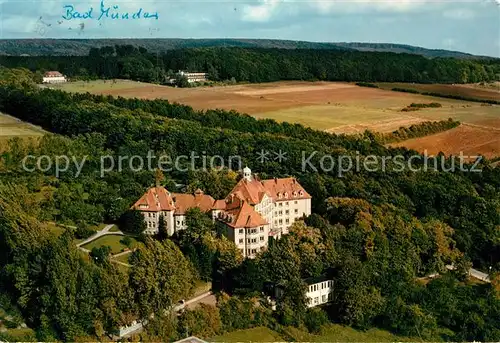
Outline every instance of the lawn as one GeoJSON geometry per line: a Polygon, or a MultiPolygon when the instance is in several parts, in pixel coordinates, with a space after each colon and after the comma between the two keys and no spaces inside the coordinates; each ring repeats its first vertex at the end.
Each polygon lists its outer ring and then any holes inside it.
{"type": "Polygon", "coordinates": [[[131,253],[123,255],[113,258],[113,259],[123,263],[129,264],[129,259],[132,254],[132,251],[131,253]]]}
{"type": "Polygon", "coordinates": [[[212,342],[276,342],[283,342],[284,340],[279,334],[268,328],[264,327],[257,327],[255,328],[235,331],[221,336],[217,336],[207,340],[207,341],[212,342]]]}
{"type": "Polygon", "coordinates": [[[110,232],[120,232],[120,230],[116,224],[115,223],[109,231],[110,232]]]}
{"type": "Polygon", "coordinates": [[[359,331],[352,328],[336,324],[329,324],[331,325],[324,326],[319,334],[315,335],[304,332],[292,327],[287,329],[287,331],[296,341],[319,342],[415,342],[421,339],[398,336],[384,330],[373,328],[366,331],[359,331]]]}
{"type": "Polygon", "coordinates": [[[55,223],[51,222],[46,222],[45,225],[51,233],[55,235],[56,236],[60,236],[66,229],[63,227],[55,223]]]}
{"type": "MultiPolygon", "coordinates": [[[[287,335],[295,341],[302,342],[412,342],[419,341],[421,339],[398,336],[384,330],[376,329],[370,329],[364,332],[356,330],[352,328],[336,324],[331,324],[323,327],[320,334],[310,334],[293,327],[289,327],[285,329],[287,335]]],[[[210,342],[280,342],[287,341],[276,332],[266,327],[258,327],[250,329],[236,331],[223,335],[214,337],[207,340],[210,342]]]]}
{"type": "MultiPolygon", "coordinates": [[[[124,245],[120,241],[125,237],[120,235],[106,235],[95,240],[85,245],[82,247],[91,251],[94,247],[109,246],[111,247],[111,253],[114,254],[120,253],[122,250],[128,247],[124,245]]],[[[132,249],[137,242],[134,238],[130,238],[132,241],[131,247],[132,249]]]]}

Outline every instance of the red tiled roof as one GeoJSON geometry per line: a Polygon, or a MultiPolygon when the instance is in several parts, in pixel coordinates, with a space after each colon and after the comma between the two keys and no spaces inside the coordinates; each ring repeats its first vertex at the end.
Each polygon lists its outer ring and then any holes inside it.
{"type": "Polygon", "coordinates": [[[296,180],[295,178],[281,178],[277,179],[263,180],[262,183],[267,192],[270,194],[274,201],[286,200],[301,199],[310,199],[311,197],[305,190],[296,180]]]}
{"type": "Polygon", "coordinates": [[[211,210],[215,201],[212,196],[206,195],[199,189],[193,194],[189,194],[175,193],[171,195],[173,199],[175,207],[175,214],[184,214],[188,209],[198,207],[202,212],[207,212],[211,210]]]}
{"type": "Polygon", "coordinates": [[[175,209],[173,201],[169,192],[163,187],[152,187],[131,207],[134,209],[145,211],[149,211],[153,212],[162,211],[170,211],[175,209]]]}
{"type": "Polygon", "coordinates": [[[64,76],[64,75],[57,71],[49,71],[44,74],[45,77],[60,77],[64,76]]]}
{"type": "Polygon", "coordinates": [[[242,200],[242,204],[240,207],[229,210],[224,212],[232,216],[232,220],[229,222],[224,222],[228,225],[234,228],[247,228],[260,226],[268,224],[266,220],[257,212],[254,209],[248,202],[242,200]]]}
{"type": "Polygon", "coordinates": [[[260,203],[265,194],[270,195],[266,190],[261,182],[254,179],[250,181],[243,178],[237,184],[230,193],[230,197],[232,193],[233,194],[242,200],[247,201],[249,204],[254,205],[260,203]]]}
{"type": "Polygon", "coordinates": [[[217,200],[213,203],[212,208],[212,209],[217,210],[222,210],[226,209],[226,201],[224,200],[217,200]]]}

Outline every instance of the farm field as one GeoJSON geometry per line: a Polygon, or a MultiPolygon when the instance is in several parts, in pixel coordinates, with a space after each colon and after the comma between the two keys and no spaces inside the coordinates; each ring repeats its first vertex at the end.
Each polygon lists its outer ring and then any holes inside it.
{"type": "Polygon", "coordinates": [[[33,125],[24,122],[16,118],[6,114],[0,113],[0,141],[9,139],[15,137],[40,137],[45,133],[42,129],[33,125]]]}
{"type": "Polygon", "coordinates": [[[500,128],[490,128],[474,126],[470,124],[464,124],[456,128],[429,136],[412,139],[394,144],[390,146],[398,147],[402,146],[422,152],[427,151],[429,155],[437,155],[441,150],[445,155],[458,154],[461,150],[465,156],[474,156],[480,153],[488,158],[493,158],[500,155],[500,128]]]}
{"type": "MultiPolygon", "coordinates": [[[[68,91],[87,92],[117,96],[151,99],[160,98],[188,105],[198,110],[218,108],[246,113],[258,118],[267,118],[294,123],[299,123],[317,129],[335,133],[359,133],[368,130],[383,132],[388,132],[425,121],[445,120],[451,117],[464,123],[476,125],[468,128],[466,137],[481,135],[490,128],[500,129],[500,106],[397,92],[377,88],[359,87],[351,83],[287,81],[261,84],[249,84],[226,86],[187,88],[177,88],[127,81],[118,80],[115,84],[109,82],[97,81],[75,85],[70,83],[57,86],[68,91]],[[413,112],[401,112],[401,109],[413,103],[429,103],[438,102],[443,106],[439,108],[426,108],[413,112]]],[[[496,139],[489,136],[477,138],[472,143],[464,139],[453,137],[453,141],[446,145],[457,153],[471,146],[482,150],[475,153],[495,154],[496,150],[490,148],[500,144],[500,134],[496,139]]],[[[442,87],[464,91],[470,96],[481,93],[494,98],[498,93],[493,89],[471,85],[416,85],[421,87],[442,87]]],[[[388,88],[396,87],[409,88],[414,84],[383,84],[388,88]]],[[[418,145],[419,141],[410,147],[420,151],[424,151],[418,145]]],[[[456,134],[461,134],[462,130],[451,131],[456,134]]],[[[437,91],[431,89],[425,91],[437,91]]]]}
{"type": "Polygon", "coordinates": [[[500,83],[496,82],[482,85],[478,84],[455,84],[451,85],[447,84],[419,84],[397,83],[376,83],[380,88],[390,90],[393,88],[398,88],[413,89],[422,92],[431,92],[450,95],[454,95],[474,98],[488,100],[495,100],[500,101],[500,83]]]}

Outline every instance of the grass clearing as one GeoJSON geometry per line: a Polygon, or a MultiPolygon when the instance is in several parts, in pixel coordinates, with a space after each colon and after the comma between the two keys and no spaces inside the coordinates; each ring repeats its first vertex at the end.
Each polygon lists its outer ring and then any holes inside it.
{"type": "MultiPolygon", "coordinates": [[[[366,331],[359,331],[346,326],[335,324],[330,324],[323,327],[319,334],[312,334],[305,332],[293,327],[288,327],[284,329],[285,335],[297,342],[413,342],[420,341],[420,339],[400,336],[395,335],[385,330],[377,329],[373,328],[366,331]]],[[[280,334],[266,327],[257,327],[255,328],[235,331],[208,339],[209,342],[282,342],[286,340],[280,334]]]]}
{"type": "Polygon", "coordinates": [[[27,138],[37,138],[43,136],[46,132],[41,128],[22,121],[16,118],[6,114],[0,113],[0,141],[7,141],[12,138],[16,137],[27,138]]]}
{"type": "Polygon", "coordinates": [[[129,259],[132,254],[132,251],[131,253],[122,255],[117,257],[113,257],[114,260],[124,263],[129,264],[129,259]]]}
{"type": "Polygon", "coordinates": [[[279,334],[272,330],[268,328],[264,327],[256,327],[249,329],[243,330],[239,330],[232,332],[219,336],[214,337],[207,340],[210,342],[268,342],[283,342],[284,340],[279,334]]]}
{"type": "Polygon", "coordinates": [[[50,232],[56,236],[59,236],[66,231],[66,228],[63,227],[55,223],[51,222],[46,222],[45,225],[50,232]]]}
{"type": "Polygon", "coordinates": [[[113,225],[109,231],[110,232],[120,232],[120,230],[116,224],[113,224],[113,225]]]}
{"type": "MultiPolygon", "coordinates": [[[[111,246],[111,254],[117,254],[121,252],[128,247],[120,242],[125,236],[117,235],[105,235],[81,247],[86,249],[91,250],[95,247],[107,246],[111,246]]],[[[137,242],[134,238],[130,237],[132,242],[131,246],[132,250],[137,243],[137,242]]]]}

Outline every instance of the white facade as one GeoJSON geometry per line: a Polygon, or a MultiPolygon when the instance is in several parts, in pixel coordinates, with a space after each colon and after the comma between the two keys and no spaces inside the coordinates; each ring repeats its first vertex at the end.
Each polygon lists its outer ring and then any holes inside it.
{"type": "Polygon", "coordinates": [[[273,205],[273,211],[272,230],[278,233],[278,238],[284,234],[288,234],[290,226],[297,220],[305,215],[306,216],[311,215],[311,199],[287,199],[285,200],[276,201],[273,205]]]}
{"type": "Polygon", "coordinates": [[[306,295],[308,299],[308,307],[313,307],[318,306],[324,304],[333,300],[333,280],[325,280],[320,282],[309,285],[307,290],[306,295]]]}
{"type": "Polygon", "coordinates": [[[160,211],[156,212],[146,211],[140,211],[144,215],[144,219],[146,224],[146,228],[144,233],[151,235],[157,234],[159,231],[159,222],[161,215],[163,215],[168,234],[173,235],[175,231],[174,216],[174,211],[160,211]]]}
{"type": "MultiPolygon", "coordinates": [[[[321,279],[316,282],[312,283],[308,283],[308,287],[306,292],[306,296],[308,301],[307,306],[310,308],[324,304],[329,302],[333,300],[333,295],[334,287],[333,289],[334,281],[332,280],[321,279]]],[[[278,286],[275,291],[275,294],[278,301],[284,294],[282,289],[278,286]]]]}
{"type": "Polygon", "coordinates": [[[189,83],[196,82],[202,82],[207,81],[206,77],[206,73],[189,72],[179,71],[179,74],[183,76],[186,76],[189,83]]]}
{"type": "Polygon", "coordinates": [[[51,84],[58,83],[62,83],[67,82],[66,78],[63,76],[49,76],[45,77],[44,75],[43,79],[43,83],[47,83],[51,84]]]}

